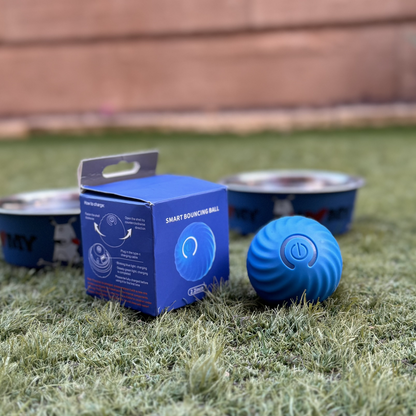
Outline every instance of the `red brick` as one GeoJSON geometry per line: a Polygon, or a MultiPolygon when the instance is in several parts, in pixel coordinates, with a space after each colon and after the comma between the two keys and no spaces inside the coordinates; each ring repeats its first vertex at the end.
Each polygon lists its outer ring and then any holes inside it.
{"type": "Polygon", "coordinates": [[[374,22],[380,21],[385,22],[389,22],[399,19],[407,19],[416,17],[416,0],[410,0],[301,0],[253,0],[250,4],[250,10],[251,22],[254,27],[297,27],[319,25],[331,25],[355,23],[374,22]]]}
{"type": "Polygon", "coordinates": [[[106,37],[174,34],[213,33],[220,31],[242,31],[250,29],[304,27],[325,25],[352,24],[369,21],[388,22],[395,19],[403,19],[416,18],[416,0],[410,0],[87,0],[0,0],[0,40],[11,42],[59,41],[65,39],[84,39],[106,37]]]}
{"type": "Polygon", "coordinates": [[[246,5],[249,0],[94,0],[69,0],[65,1],[55,0],[0,0],[0,8],[4,26],[0,30],[0,40],[7,41],[25,41],[71,39],[140,35],[150,35],[172,33],[176,34],[191,33],[198,31],[210,31],[227,30],[247,27],[248,18],[246,5]]]}
{"type": "MultiPolygon", "coordinates": [[[[169,110],[317,106],[345,103],[368,102],[390,102],[402,98],[403,88],[398,83],[402,75],[416,72],[416,63],[410,59],[404,67],[396,47],[406,31],[415,30],[416,26],[406,26],[401,29],[391,26],[355,29],[324,30],[254,34],[192,39],[166,39],[56,46],[0,48],[0,115],[64,112],[99,111],[105,112],[136,110],[169,110]]],[[[408,99],[416,99],[416,91],[409,89],[408,99]]]]}
{"type": "Polygon", "coordinates": [[[398,46],[397,46],[400,71],[399,83],[400,85],[400,94],[402,99],[408,101],[415,100],[416,96],[416,25],[406,25],[399,30],[398,39],[398,46]]]}

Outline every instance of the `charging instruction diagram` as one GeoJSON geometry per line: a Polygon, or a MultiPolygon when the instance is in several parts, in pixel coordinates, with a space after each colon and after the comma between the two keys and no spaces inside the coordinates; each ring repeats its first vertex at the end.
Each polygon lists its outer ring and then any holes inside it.
{"type": "MultiPolygon", "coordinates": [[[[125,224],[120,217],[113,213],[107,213],[101,219],[94,217],[94,231],[100,238],[101,242],[96,242],[89,248],[88,255],[88,259],[91,269],[96,276],[100,278],[106,278],[112,273],[114,268],[116,268],[116,278],[130,285],[135,285],[136,278],[130,279],[134,274],[147,275],[147,267],[139,265],[144,262],[140,260],[141,254],[137,252],[123,249],[123,247],[127,240],[131,238],[133,234],[133,227],[129,228],[125,224]]],[[[135,225],[135,229],[145,229],[144,220],[137,218],[128,217],[128,225],[135,225]]]]}

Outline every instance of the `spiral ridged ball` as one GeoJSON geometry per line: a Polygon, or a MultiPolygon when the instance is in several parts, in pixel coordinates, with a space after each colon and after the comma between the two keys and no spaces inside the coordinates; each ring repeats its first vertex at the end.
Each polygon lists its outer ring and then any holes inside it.
{"type": "Polygon", "coordinates": [[[215,258],[216,246],[214,234],[209,226],[202,222],[195,222],[187,226],[180,235],[175,248],[175,262],[177,270],[182,277],[188,281],[197,281],[203,278],[211,268],[215,258]]]}
{"type": "Polygon", "coordinates": [[[268,224],[260,230],[254,238],[250,246],[247,257],[247,270],[250,281],[259,296],[267,302],[273,304],[277,304],[283,302],[300,301],[304,293],[307,301],[315,302],[327,299],[337,288],[341,277],[342,269],[342,257],[338,243],[326,227],[314,220],[300,216],[283,217],[268,224]]]}

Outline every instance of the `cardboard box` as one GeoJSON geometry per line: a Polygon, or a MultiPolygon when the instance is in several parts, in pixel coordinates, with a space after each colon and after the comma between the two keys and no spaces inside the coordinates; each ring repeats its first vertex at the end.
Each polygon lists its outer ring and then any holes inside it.
{"type": "Polygon", "coordinates": [[[166,310],[176,309],[203,297],[206,289],[212,287],[213,283],[229,279],[229,252],[227,192],[225,186],[190,177],[171,175],[155,175],[158,152],[148,152],[85,160],[80,163],[79,177],[81,190],[81,220],[86,290],[88,294],[108,299],[116,299],[126,306],[155,316],[166,310]],[[123,161],[134,164],[132,170],[120,174],[106,175],[102,172],[107,166],[117,164],[123,161]]]}

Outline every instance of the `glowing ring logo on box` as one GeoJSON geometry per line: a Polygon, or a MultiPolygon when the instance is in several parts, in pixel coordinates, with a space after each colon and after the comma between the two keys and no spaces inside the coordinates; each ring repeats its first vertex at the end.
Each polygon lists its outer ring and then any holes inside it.
{"type": "Polygon", "coordinates": [[[198,246],[197,240],[193,236],[189,236],[185,241],[182,246],[182,253],[185,258],[189,258],[188,257],[185,252],[185,246],[188,240],[192,240],[194,242],[195,246],[194,250],[192,254],[194,256],[196,254],[198,246]]]}
{"type": "Polygon", "coordinates": [[[175,249],[175,265],[181,277],[188,281],[197,281],[205,277],[211,268],[215,258],[216,248],[215,237],[210,227],[204,223],[200,222],[196,222],[187,226],[182,232],[178,239],[175,249]]]}

